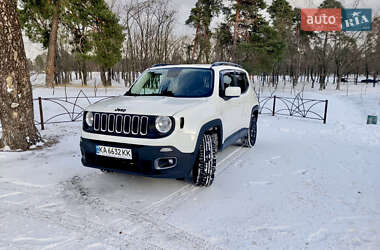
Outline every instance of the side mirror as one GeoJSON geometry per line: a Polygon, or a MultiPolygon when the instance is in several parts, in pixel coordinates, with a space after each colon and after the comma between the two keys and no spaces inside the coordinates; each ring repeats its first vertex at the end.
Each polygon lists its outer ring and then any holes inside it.
{"type": "Polygon", "coordinates": [[[227,87],[225,90],[225,96],[228,97],[239,97],[241,94],[241,88],[239,87],[227,87]]]}

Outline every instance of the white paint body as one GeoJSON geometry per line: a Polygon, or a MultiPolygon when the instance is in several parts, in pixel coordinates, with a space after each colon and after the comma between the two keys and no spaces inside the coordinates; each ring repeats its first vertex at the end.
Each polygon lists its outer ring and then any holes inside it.
{"type": "Polygon", "coordinates": [[[86,108],[86,111],[96,112],[115,113],[115,108],[125,108],[126,112],[120,114],[154,115],[161,116],[172,116],[175,120],[175,129],[168,137],[158,139],[123,137],[89,133],[82,130],[82,137],[88,139],[102,141],[149,146],[171,146],[176,148],[183,153],[190,153],[194,152],[199,133],[203,125],[213,120],[218,119],[222,120],[223,132],[222,142],[224,143],[226,139],[234,133],[243,128],[248,128],[252,109],[258,102],[251,82],[247,91],[239,96],[226,100],[219,96],[220,72],[224,70],[234,70],[246,73],[249,80],[248,73],[243,69],[238,67],[228,66],[194,65],[171,65],[156,68],[182,67],[197,68],[212,68],[214,71],[214,88],[213,93],[210,97],[194,98],[184,98],[160,96],[121,96],[102,101],[86,108]],[[184,117],[184,128],[180,130],[180,118],[184,117]]]}

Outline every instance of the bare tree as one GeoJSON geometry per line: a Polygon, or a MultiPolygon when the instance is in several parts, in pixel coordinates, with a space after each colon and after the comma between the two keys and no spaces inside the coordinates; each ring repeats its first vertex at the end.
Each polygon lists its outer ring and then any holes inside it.
{"type": "MultiPolygon", "coordinates": [[[[128,75],[132,72],[140,72],[155,63],[170,63],[175,57],[178,61],[178,51],[182,38],[177,38],[173,33],[176,11],[170,8],[169,0],[161,0],[137,1],[132,0],[124,6],[124,16],[122,18],[126,33],[125,50],[125,56],[123,64],[123,72],[128,75]]],[[[128,81],[131,79],[125,79],[128,81]]]]}

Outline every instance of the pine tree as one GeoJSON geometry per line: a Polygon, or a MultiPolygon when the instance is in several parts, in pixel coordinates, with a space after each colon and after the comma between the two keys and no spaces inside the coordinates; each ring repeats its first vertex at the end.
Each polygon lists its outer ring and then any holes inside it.
{"type": "Polygon", "coordinates": [[[223,8],[226,19],[218,28],[216,34],[218,52],[220,57],[228,58],[245,66],[250,72],[271,71],[276,58],[281,56],[283,51],[284,46],[277,31],[273,29],[261,14],[266,5],[264,0],[238,0],[232,2],[232,8],[223,8]]]}
{"type": "Polygon", "coordinates": [[[97,2],[99,3],[93,6],[98,14],[98,19],[97,24],[92,37],[94,44],[95,52],[95,56],[94,58],[100,67],[102,82],[104,86],[111,86],[111,77],[110,68],[120,61],[122,57],[121,54],[122,50],[123,42],[125,38],[122,26],[118,23],[119,21],[115,14],[105,6],[105,2],[97,2]],[[108,78],[106,81],[105,74],[105,69],[109,70],[108,78]]]}
{"type": "MultiPolygon", "coordinates": [[[[298,10],[291,7],[287,0],[274,0],[271,6],[267,9],[273,21],[273,26],[280,35],[282,41],[285,45],[285,57],[290,58],[290,68],[289,73],[293,80],[293,88],[297,84],[300,72],[301,62],[301,46],[301,39],[300,20],[298,17],[298,10]]],[[[278,67],[280,67],[281,63],[279,59],[278,63],[278,67]]]]}
{"type": "Polygon", "coordinates": [[[21,24],[26,32],[27,36],[33,41],[42,43],[43,47],[48,49],[46,72],[46,86],[53,87],[54,83],[55,64],[58,30],[62,13],[67,4],[67,0],[21,0],[21,9],[19,10],[20,20],[21,24]]]}
{"type": "MultiPolygon", "coordinates": [[[[295,20],[296,22],[296,13],[289,4],[287,0],[274,0],[271,6],[269,6],[268,11],[271,17],[274,29],[279,33],[281,41],[282,41],[285,47],[284,50],[284,57],[293,57],[294,54],[298,52],[298,50],[294,51],[295,35],[293,31],[295,20]]],[[[272,75],[275,83],[277,82],[282,60],[283,57],[276,56],[277,60],[273,69],[272,75]]],[[[292,62],[295,60],[291,60],[292,62]]]]}
{"type": "Polygon", "coordinates": [[[266,9],[266,4],[264,0],[229,0],[233,3],[231,10],[225,9],[228,16],[229,23],[233,23],[234,30],[233,33],[233,60],[236,61],[238,54],[238,46],[239,42],[244,41],[248,41],[250,36],[250,31],[257,30],[259,26],[266,22],[259,11],[266,9]]]}
{"type": "Polygon", "coordinates": [[[21,0],[20,19],[23,27],[27,35],[32,41],[41,43],[48,51],[46,77],[46,82],[47,86],[53,86],[55,69],[55,62],[57,47],[58,28],[61,28],[66,34],[79,64],[82,77],[82,84],[87,85],[87,61],[93,58],[94,54],[97,50],[102,55],[95,58],[100,65],[108,68],[113,66],[121,57],[121,48],[123,40],[122,29],[116,17],[109,8],[104,0],[21,0]],[[96,32],[98,37],[93,37],[96,32]],[[96,45],[96,51],[94,49],[96,45]]]}
{"type": "Polygon", "coordinates": [[[192,25],[196,30],[195,36],[193,44],[192,60],[205,62],[209,62],[209,58],[211,50],[211,44],[210,40],[212,35],[210,28],[212,18],[220,12],[222,5],[222,0],[198,0],[195,7],[192,9],[189,17],[186,21],[186,25],[192,25]],[[195,59],[195,54],[198,49],[198,57],[199,58],[195,59]]]}
{"type": "Polygon", "coordinates": [[[216,30],[215,36],[216,42],[215,50],[216,54],[216,60],[219,61],[231,61],[232,59],[233,34],[231,32],[230,26],[225,22],[224,22],[220,24],[216,30]]]}
{"type": "Polygon", "coordinates": [[[16,1],[12,0],[0,0],[0,58],[0,116],[2,127],[2,137],[0,141],[0,147],[6,146],[13,150],[21,149],[26,151],[30,146],[35,144],[40,141],[40,136],[34,124],[34,118],[32,96],[32,89],[29,77],[25,52],[16,6],[16,1]]]}
{"type": "MultiPolygon", "coordinates": [[[[326,81],[328,70],[328,65],[330,54],[328,50],[329,45],[329,41],[331,37],[335,32],[327,32],[323,31],[319,33],[318,42],[317,46],[320,48],[320,53],[317,54],[319,60],[320,76],[319,80],[320,86],[320,90],[322,90],[326,88],[326,81]]],[[[336,0],[325,0],[320,4],[319,8],[343,8],[342,3],[336,0]]],[[[342,79],[338,79],[337,89],[338,88],[340,88],[340,80],[342,79]]]]}
{"type": "Polygon", "coordinates": [[[73,51],[79,61],[82,74],[82,83],[87,86],[87,60],[94,60],[100,65],[102,82],[104,86],[111,85],[110,73],[107,81],[105,77],[105,70],[109,69],[119,61],[121,60],[121,51],[124,38],[121,25],[119,25],[117,17],[112,12],[104,0],[70,0],[70,7],[66,12],[63,18],[63,24],[67,33],[71,34],[70,38],[70,44],[72,45],[73,51]]]}
{"type": "Polygon", "coordinates": [[[273,21],[273,25],[276,29],[276,30],[280,32],[281,36],[284,37],[284,40],[289,38],[294,24],[295,23],[296,13],[292,8],[288,2],[287,0],[274,0],[271,5],[268,9],[268,13],[270,14],[271,18],[273,21]]]}

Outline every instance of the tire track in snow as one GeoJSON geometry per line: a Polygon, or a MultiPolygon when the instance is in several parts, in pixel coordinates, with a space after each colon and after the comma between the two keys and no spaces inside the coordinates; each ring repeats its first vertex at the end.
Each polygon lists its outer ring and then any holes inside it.
{"type": "MultiPolygon", "coordinates": [[[[161,249],[156,245],[146,241],[142,241],[132,235],[126,235],[120,238],[119,231],[115,228],[94,222],[84,217],[74,216],[66,212],[58,211],[51,211],[35,208],[37,207],[31,207],[15,208],[13,207],[8,209],[11,213],[24,217],[30,218],[50,224],[57,225],[62,228],[79,233],[76,240],[84,239],[88,240],[88,238],[92,239],[95,241],[104,240],[106,245],[119,249],[132,246],[136,249],[161,249]]],[[[67,249],[67,245],[65,245],[63,249],[67,249]]]]}
{"type": "MultiPolygon", "coordinates": [[[[5,204],[1,205],[1,210],[5,213],[13,214],[56,225],[65,229],[79,233],[77,242],[82,238],[89,238],[95,240],[104,239],[106,245],[116,248],[151,249],[219,249],[205,239],[174,226],[156,218],[116,202],[112,203],[108,201],[93,195],[81,185],[82,178],[75,177],[64,183],[56,190],[45,190],[43,193],[36,189],[29,193],[31,197],[39,197],[26,200],[28,201],[16,207],[12,204],[5,204]],[[91,216],[103,218],[100,223],[93,220],[91,216]],[[110,222],[106,219],[116,218],[121,218],[110,222]]],[[[64,248],[68,248],[66,243],[64,248]]]]}
{"type": "MultiPolygon", "coordinates": [[[[119,249],[122,245],[139,249],[158,249],[162,248],[179,249],[219,249],[205,239],[192,233],[165,222],[156,215],[160,209],[173,208],[180,202],[188,199],[193,195],[205,190],[205,188],[197,187],[191,184],[186,185],[142,210],[137,210],[116,202],[111,202],[98,196],[93,196],[87,188],[81,185],[82,179],[91,177],[94,173],[81,177],[75,177],[57,186],[52,186],[44,187],[36,185],[31,186],[15,181],[5,183],[12,186],[12,190],[23,191],[31,196],[15,210],[14,205],[9,203],[1,208],[5,212],[14,213],[18,215],[32,218],[36,220],[58,225],[63,228],[79,233],[78,240],[84,235],[95,240],[104,239],[105,244],[119,249]],[[105,218],[122,215],[121,219],[115,220],[111,223],[99,223],[81,216],[72,215],[78,212],[89,208],[95,211],[97,216],[101,215],[105,218]],[[76,205],[74,210],[68,207],[67,200],[81,203],[76,205]],[[123,231],[122,237],[118,234],[123,231]],[[58,197],[63,195],[63,200],[58,197]],[[79,197],[85,197],[81,201],[79,197]],[[71,186],[72,190],[66,189],[71,186]]],[[[249,151],[239,147],[230,153],[219,162],[216,174],[219,177],[225,170],[231,166],[233,162],[243,154],[249,151]]]]}
{"type": "MultiPolygon", "coordinates": [[[[195,186],[192,184],[188,184],[172,193],[156,202],[155,202],[148,206],[143,209],[143,212],[151,214],[160,211],[170,211],[167,209],[174,208],[178,204],[188,199],[192,196],[200,192],[207,190],[207,188],[195,186]]],[[[217,162],[216,176],[222,175],[224,171],[231,167],[231,162],[234,162],[243,155],[251,151],[248,149],[244,149],[243,147],[239,147],[239,148],[230,153],[219,162],[217,162]]]]}

